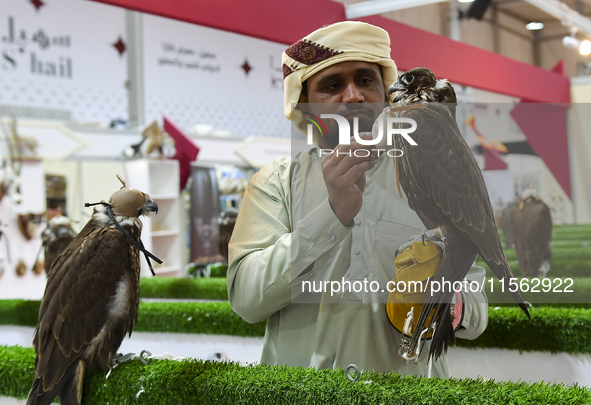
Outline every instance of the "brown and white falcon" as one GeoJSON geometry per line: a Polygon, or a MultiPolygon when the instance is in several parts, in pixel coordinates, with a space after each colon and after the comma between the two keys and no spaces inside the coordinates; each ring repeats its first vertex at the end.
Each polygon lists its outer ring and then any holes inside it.
{"type": "Polygon", "coordinates": [[[52,218],[48,221],[46,229],[43,231],[41,236],[44,248],[44,265],[46,274],[49,275],[51,266],[55,260],[64,250],[75,237],[76,233],[72,228],[70,219],[68,217],[60,215],[52,218]]]}
{"type": "Polygon", "coordinates": [[[511,225],[516,253],[522,275],[526,277],[545,277],[550,268],[551,252],[552,219],[549,207],[541,199],[536,190],[530,188],[524,191],[514,206],[511,215],[511,225]]]}
{"type": "MultiPolygon", "coordinates": [[[[398,116],[414,119],[418,127],[411,135],[417,145],[413,146],[396,137],[396,148],[403,150],[403,155],[397,159],[398,179],[408,199],[409,205],[417,214],[427,229],[443,228],[446,238],[442,262],[431,282],[449,281],[450,285],[465,278],[477,255],[481,256],[499,279],[513,277],[499,238],[487,189],[480,169],[469,147],[460,133],[455,117],[456,98],[452,85],[446,80],[438,80],[428,68],[414,68],[401,75],[389,89],[389,95],[395,92],[402,92],[393,99],[405,106],[423,104],[422,108],[407,109],[397,112],[398,116]]],[[[450,311],[450,307],[454,293],[452,288],[441,288],[441,292],[428,294],[415,329],[419,331],[435,326],[429,357],[438,358],[455,339],[450,311]],[[428,318],[433,311],[434,315],[429,323],[428,318]]],[[[420,333],[414,333],[407,352],[411,356],[418,347],[420,333]]],[[[525,313],[529,314],[518,291],[512,294],[525,313]]]]}
{"type": "Polygon", "coordinates": [[[143,192],[127,187],[123,187],[112,195],[108,204],[97,207],[88,223],[54,262],[49,275],[44,296],[41,303],[39,318],[33,341],[36,353],[35,368],[35,380],[27,400],[27,405],[49,405],[59,394],[62,405],[79,405],[82,397],[82,387],[84,374],[98,368],[106,371],[111,368],[111,361],[126,334],[130,334],[137,319],[139,300],[140,251],[134,245],[139,246],[142,227],[140,217],[158,209],[157,205],[143,192]],[[114,219],[134,242],[130,241],[115,225],[114,219]]]}

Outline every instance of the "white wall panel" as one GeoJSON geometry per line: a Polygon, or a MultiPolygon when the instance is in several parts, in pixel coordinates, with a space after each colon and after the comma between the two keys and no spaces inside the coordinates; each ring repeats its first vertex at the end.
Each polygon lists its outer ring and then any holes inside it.
{"type": "Polygon", "coordinates": [[[252,135],[274,137],[290,137],[290,126],[283,114],[283,82],[281,55],[286,45],[271,42],[155,16],[144,15],[143,25],[144,33],[144,67],[146,110],[146,120],[160,119],[165,114],[177,125],[187,132],[192,132],[195,124],[210,124],[216,130],[230,131],[234,136],[243,138],[252,135]],[[250,67],[248,73],[242,68],[246,61],[250,67]]]}
{"type": "Polygon", "coordinates": [[[113,45],[120,38],[125,39],[124,9],[89,1],[69,0],[45,0],[38,10],[29,0],[0,0],[0,113],[6,114],[13,107],[25,108],[30,118],[43,118],[80,121],[97,121],[107,125],[114,118],[127,118],[127,92],[124,86],[127,77],[125,53],[122,57],[113,45]]]}

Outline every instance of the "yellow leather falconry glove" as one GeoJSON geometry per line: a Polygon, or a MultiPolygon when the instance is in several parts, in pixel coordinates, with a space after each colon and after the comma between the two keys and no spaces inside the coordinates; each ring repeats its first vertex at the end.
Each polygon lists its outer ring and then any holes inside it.
{"type": "Polygon", "coordinates": [[[404,333],[407,314],[414,308],[413,319],[410,327],[409,334],[415,333],[415,327],[427,296],[428,279],[436,273],[443,259],[443,253],[440,247],[444,244],[440,242],[434,243],[425,238],[425,242],[419,241],[412,241],[402,246],[402,251],[397,254],[394,263],[397,276],[390,283],[389,287],[390,291],[386,306],[387,315],[391,323],[400,333],[404,333]]]}

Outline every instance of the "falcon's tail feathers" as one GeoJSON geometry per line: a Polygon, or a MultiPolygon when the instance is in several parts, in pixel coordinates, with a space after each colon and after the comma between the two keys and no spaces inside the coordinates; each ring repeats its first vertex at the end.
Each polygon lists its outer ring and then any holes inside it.
{"type": "Polygon", "coordinates": [[[56,384],[50,391],[44,392],[42,390],[42,378],[36,378],[30,391],[27,400],[26,405],[51,405],[61,390],[63,384],[56,384]]]}
{"type": "Polygon", "coordinates": [[[454,246],[462,240],[448,236],[448,239],[444,256],[437,273],[431,278],[428,296],[424,304],[415,328],[415,332],[409,346],[408,353],[414,353],[417,347],[420,331],[432,326],[433,322],[436,322],[435,334],[431,343],[431,347],[429,356],[435,355],[434,361],[438,359],[442,353],[446,352],[450,343],[454,344],[455,340],[450,312],[450,306],[454,292],[451,288],[439,288],[437,292],[431,292],[431,287],[438,282],[441,287],[444,280],[453,286],[454,281],[460,281],[464,279],[474,261],[475,255],[470,253],[464,254],[454,246]],[[433,310],[435,314],[429,322],[429,317],[433,310]]]}
{"type": "Polygon", "coordinates": [[[435,310],[439,312],[437,318],[439,319],[433,337],[430,349],[429,356],[434,358],[434,360],[438,359],[441,355],[447,351],[449,344],[455,344],[455,336],[452,323],[450,308],[450,304],[439,304],[435,310]]]}
{"type": "Polygon", "coordinates": [[[61,405],[81,405],[82,387],[85,365],[82,360],[71,365],[59,382],[54,385],[49,391],[43,392],[43,385],[42,378],[36,378],[27,399],[26,405],[51,405],[59,394],[61,405]]]}
{"type": "Polygon", "coordinates": [[[518,288],[514,290],[516,291],[511,290],[509,285],[507,285],[508,279],[512,278],[514,277],[508,264],[505,260],[505,263],[497,264],[491,261],[492,262],[486,262],[495,275],[499,278],[504,285],[506,291],[510,291],[515,300],[526,315],[531,319],[531,317],[518,288]]]}

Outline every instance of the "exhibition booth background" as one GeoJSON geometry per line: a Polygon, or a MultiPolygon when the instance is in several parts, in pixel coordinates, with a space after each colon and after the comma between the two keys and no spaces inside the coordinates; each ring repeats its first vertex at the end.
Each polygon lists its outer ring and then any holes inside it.
{"type": "MultiPolygon", "coordinates": [[[[2,51],[11,58],[2,60],[4,73],[1,78],[0,108],[4,114],[51,118],[46,120],[18,118],[19,134],[37,139],[41,163],[25,165],[37,168],[36,183],[42,182],[42,172],[66,177],[67,211],[74,220],[86,222],[90,210],[81,208],[83,204],[107,198],[118,185],[114,175],[127,172],[123,154],[125,148],[138,142],[143,126],[121,130],[103,128],[116,119],[129,120],[127,83],[129,55],[139,51],[140,59],[136,67],[143,79],[145,125],[166,115],[201,148],[195,165],[211,170],[221,165],[259,167],[274,158],[291,153],[289,122],[283,117],[282,71],[279,57],[284,48],[315,27],[342,19],[343,5],[329,1],[315,1],[313,17],[299,9],[289,11],[270,1],[258,2],[243,12],[270,22],[256,25],[251,19],[234,17],[243,5],[231,3],[236,12],[221,20],[218,13],[229,14],[216,2],[203,2],[198,8],[186,2],[105,2],[118,6],[68,0],[50,0],[38,9],[26,1],[5,3],[5,18],[0,20],[0,32],[5,32],[2,51]],[[138,38],[128,38],[127,11],[122,7],[143,11],[138,38]]],[[[537,155],[510,154],[506,158],[508,171],[484,171],[494,204],[506,204],[531,181],[553,209],[554,223],[591,223],[587,161],[576,157],[590,151],[584,128],[585,110],[577,116],[570,107],[570,136],[568,140],[565,121],[561,133],[523,132],[510,118],[511,111],[523,101],[561,103],[554,110],[569,108],[570,83],[557,64],[555,71],[548,71],[380,17],[366,19],[385,28],[392,37],[392,54],[401,71],[417,65],[431,66],[439,76],[455,82],[459,100],[467,107],[464,116],[475,113],[479,130],[488,138],[502,142],[530,142],[537,155]],[[496,128],[499,109],[507,119],[507,131],[496,128]],[[572,158],[568,159],[569,140],[572,158]]],[[[158,236],[174,245],[180,256],[167,275],[180,276],[188,262],[198,259],[188,251],[187,231],[192,230],[187,211],[188,197],[179,193],[175,208],[179,212],[174,229],[178,236],[158,236]]],[[[18,288],[6,288],[7,297],[41,298],[44,280],[27,274],[18,288]]],[[[25,244],[14,242],[14,249],[24,252],[24,264],[31,266],[40,240],[35,238],[25,244]]],[[[26,196],[21,211],[41,213],[43,206],[25,206],[39,198],[26,196]]],[[[459,122],[470,145],[478,145],[475,131],[459,122]]],[[[573,94],[580,98],[589,92],[589,86],[572,84],[573,94]]],[[[11,228],[6,230],[9,239],[17,241],[20,235],[11,233],[11,228]]],[[[40,190],[31,179],[28,190],[40,190]]],[[[151,235],[145,234],[146,243],[150,244],[151,235]]]]}
{"type": "MultiPolygon", "coordinates": [[[[12,268],[19,258],[31,269],[40,244],[39,237],[23,241],[14,222],[15,212],[44,212],[44,174],[65,176],[67,212],[80,230],[91,211],[82,204],[106,199],[120,186],[115,175],[120,174],[132,185],[159,197],[168,210],[166,229],[154,231],[149,221],[142,238],[148,249],[164,245],[158,254],[168,259],[161,276],[185,276],[187,263],[215,255],[205,246],[207,237],[200,241],[193,218],[202,218],[201,229],[210,234],[221,208],[213,208],[222,195],[216,173],[233,168],[246,172],[291,151],[290,126],[283,116],[283,96],[280,54],[286,47],[317,27],[344,19],[343,5],[325,0],[305,0],[300,7],[287,7],[281,2],[265,0],[256,3],[203,1],[199,3],[122,0],[78,2],[71,0],[45,0],[46,5],[37,10],[28,2],[0,1],[5,11],[0,23],[2,33],[3,73],[0,77],[0,108],[5,126],[11,122],[10,115],[17,114],[19,133],[39,141],[38,158],[24,162],[23,204],[17,208],[7,197],[0,202],[0,221],[14,253],[0,280],[0,298],[40,300],[46,281],[30,271],[18,278],[12,268]],[[180,192],[178,164],[175,160],[124,159],[124,150],[139,141],[144,127],[153,120],[160,122],[167,115],[200,149],[187,192],[180,192]],[[128,120],[128,55],[139,42],[141,49],[144,125],[125,129],[106,128],[113,120],[128,120]],[[128,44],[126,21],[129,10],[143,11],[139,38],[128,44]],[[209,199],[212,209],[204,209],[205,204],[192,204],[192,199],[209,199]],[[21,32],[27,41],[17,41],[21,32]]],[[[545,200],[553,203],[555,224],[591,223],[591,177],[587,155],[591,155],[591,137],[585,103],[591,103],[591,83],[584,79],[569,79],[557,68],[550,72],[380,17],[362,19],[387,29],[393,39],[391,52],[401,71],[417,66],[430,66],[439,77],[446,77],[456,84],[459,100],[466,105],[465,115],[476,114],[480,129],[488,138],[508,143],[525,141],[538,146],[534,155],[506,155],[507,171],[484,171],[494,201],[508,202],[532,180],[545,200]],[[508,117],[519,102],[554,103],[554,111],[566,111],[563,131],[556,134],[525,134],[517,124],[500,134],[488,122],[500,110],[508,117]],[[549,156],[548,150],[561,153],[549,156]]],[[[525,374],[524,380],[589,384],[589,353],[526,353],[502,347],[477,355],[484,360],[479,365],[468,360],[477,357],[467,348],[453,349],[450,359],[453,375],[514,380],[525,374]],[[549,362],[562,366],[543,368],[549,362]]],[[[249,362],[260,357],[262,337],[199,333],[186,334],[159,331],[137,332],[121,349],[137,352],[164,339],[165,343],[154,347],[154,352],[172,351],[174,355],[209,358],[222,351],[232,360],[249,362]]],[[[31,326],[1,327],[2,344],[30,346],[31,326]]],[[[471,146],[478,144],[475,132],[464,125],[464,135],[471,146]]],[[[143,275],[149,274],[144,262],[143,275]]]]}

